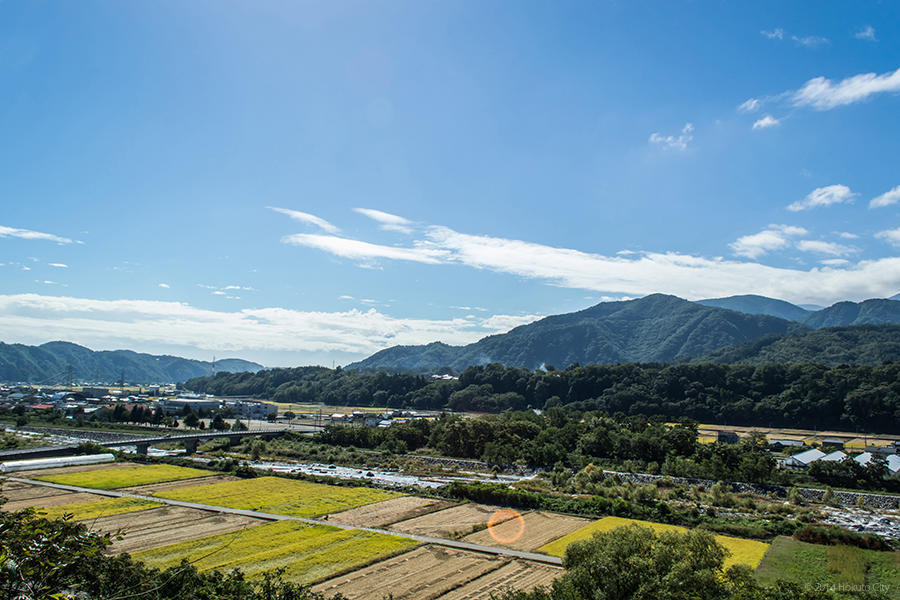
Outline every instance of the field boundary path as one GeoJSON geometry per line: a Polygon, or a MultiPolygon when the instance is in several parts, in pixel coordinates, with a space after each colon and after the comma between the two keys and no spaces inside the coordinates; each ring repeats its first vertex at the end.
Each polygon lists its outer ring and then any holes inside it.
{"type": "Polygon", "coordinates": [[[561,567],[562,562],[561,558],[538,553],[509,549],[415,534],[401,533],[385,529],[360,527],[322,520],[224,507],[121,492],[61,484],[16,477],[4,477],[9,481],[42,486],[67,491],[100,495],[111,497],[144,499],[169,505],[214,512],[238,515],[272,521],[292,520],[314,525],[330,526],[346,530],[358,530],[410,539],[426,544],[437,545],[476,552],[522,559],[561,567]]]}

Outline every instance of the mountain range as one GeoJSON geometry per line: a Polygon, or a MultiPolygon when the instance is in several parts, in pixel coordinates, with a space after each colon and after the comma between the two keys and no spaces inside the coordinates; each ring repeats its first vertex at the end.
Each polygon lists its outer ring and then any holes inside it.
{"type": "MultiPolygon", "coordinates": [[[[75,381],[114,382],[122,378],[131,383],[172,383],[211,374],[213,363],[166,355],[154,355],[137,353],[129,350],[96,351],[68,342],[55,341],[36,346],[0,343],[0,382],[64,383],[68,376],[68,367],[72,366],[72,376],[75,381]]],[[[256,363],[239,359],[216,360],[215,370],[228,372],[259,371],[265,367],[256,363]]]]}
{"type": "Polygon", "coordinates": [[[439,342],[418,346],[396,346],[381,351],[364,360],[348,365],[348,369],[429,372],[447,368],[460,372],[469,366],[494,362],[533,369],[548,365],[563,368],[575,363],[678,362],[701,360],[712,362],[759,362],[775,356],[782,362],[800,362],[794,359],[803,356],[803,361],[836,364],[849,361],[868,364],[900,359],[900,350],[891,342],[898,329],[877,330],[870,327],[854,333],[812,335],[817,329],[848,326],[900,324],[900,302],[890,299],[873,299],[858,303],[844,301],[814,312],[784,301],[753,295],[737,296],[691,302],[674,296],[654,294],[635,300],[602,303],[578,312],[551,316],[498,335],[493,335],[464,346],[450,346],[439,342]],[[797,353],[791,353],[792,344],[798,346],[797,353]]]}

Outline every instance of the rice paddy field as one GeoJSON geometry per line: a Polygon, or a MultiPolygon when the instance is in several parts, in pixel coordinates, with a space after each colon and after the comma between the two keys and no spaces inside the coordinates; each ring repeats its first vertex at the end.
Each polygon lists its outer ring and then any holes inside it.
{"type": "Polygon", "coordinates": [[[803,584],[813,582],[817,585],[847,589],[859,588],[870,585],[872,589],[888,590],[888,597],[900,597],[900,552],[884,552],[845,546],[826,546],[802,542],[789,537],[778,537],[774,541],[754,574],[763,583],[770,584],[781,578],[803,584]]]}
{"type": "Polygon", "coordinates": [[[32,475],[32,479],[54,483],[98,489],[110,489],[210,476],[212,472],[204,470],[163,464],[156,465],[131,465],[85,471],[40,475],[32,475]]]}
{"type": "MultiPolygon", "coordinates": [[[[550,555],[563,557],[567,546],[573,542],[591,538],[594,533],[609,531],[618,527],[635,524],[650,528],[657,532],[670,531],[684,532],[688,530],[678,526],[610,516],[594,522],[572,533],[541,547],[539,551],[550,555]]],[[[753,568],[757,567],[770,545],[759,541],[727,536],[715,535],[715,539],[731,553],[725,560],[725,568],[734,564],[745,564],[753,568]]]]}
{"type": "Polygon", "coordinates": [[[414,548],[418,543],[409,539],[357,530],[344,530],[328,526],[308,525],[294,521],[278,521],[233,532],[193,540],[135,553],[134,557],[154,567],[164,568],[176,565],[186,558],[202,570],[239,568],[250,577],[275,568],[285,568],[284,578],[299,583],[305,583],[322,580],[350,570],[360,568],[377,560],[414,548]]]}
{"type": "Polygon", "coordinates": [[[163,498],[300,517],[313,517],[345,510],[404,496],[396,492],[360,487],[342,487],[274,477],[261,477],[252,479],[240,480],[159,492],[155,495],[163,498]]]}
{"type": "Polygon", "coordinates": [[[163,506],[163,504],[143,499],[127,498],[107,498],[86,502],[59,505],[40,509],[40,513],[48,519],[55,519],[61,517],[65,514],[72,514],[74,520],[80,521],[96,519],[102,517],[146,510],[163,506]]]}

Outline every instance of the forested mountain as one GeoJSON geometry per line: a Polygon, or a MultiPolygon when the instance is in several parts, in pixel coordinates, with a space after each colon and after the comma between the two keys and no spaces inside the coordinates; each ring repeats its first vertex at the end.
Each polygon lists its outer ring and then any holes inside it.
{"type": "Polygon", "coordinates": [[[656,294],[635,300],[601,303],[582,311],[547,317],[536,322],[518,327],[507,333],[487,337],[475,343],[460,347],[437,344],[389,348],[359,362],[348,365],[348,369],[431,372],[445,366],[461,371],[470,366],[496,362],[511,366],[535,368],[548,364],[563,368],[576,363],[664,362],[704,354],[721,347],[759,338],[765,335],[787,333],[806,329],[800,324],[770,316],[745,314],[725,309],[705,306],[668,295],[656,294]]]}
{"type": "MultiPolygon", "coordinates": [[[[133,383],[172,383],[195,377],[211,374],[212,363],[172,356],[143,354],[128,350],[96,351],[68,342],[51,342],[38,346],[30,346],[19,344],[7,344],[0,342],[0,382],[61,383],[66,381],[69,364],[73,369],[73,380],[97,382],[116,382],[124,375],[125,381],[133,383]]],[[[216,370],[229,372],[248,371],[256,372],[263,369],[263,365],[238,359],[216,360],[216,370]]]]}
{"type": "Polygon", "coordinates": [[[306,367],[290,369],[270,369],[256,373],[226,373],[190,380],[184,384],[188,390],[219,395],[250,395],[282,402],[317,402],[338,405],[496,412],[560,406],[633,415],[663,415],[669,418],[689,417],[704,423],[739,423],[745,425],[851,429],[858,427],[869,431],[894,432],[900,416],[900,361],[876,366],[840,366],[771,364],[763,365],[683,364],[679,365],[643,364],[588,365],[547,372],[492,364],[468,368],[455,380],[438,380],[418,375],[306,367]]]}
{"type": "Polygon", "coordinates": [[[771,335],[737,345],[724,347],[702,356],[689,359],[693,363],[719,363],[760,365],[774,363],[792,364],[809,363],[833,366],[842,365],[878,365],[888,361],[900,361],[900,325],[860,325],[856,326],[827,328],[784,335],[771,335]]]}
{"type": "Polygon", "coordinates": [[[810,311],[785,301],[757,295],[741,295],[728,297],[695,301],[699,304],[732,310],[748,314],[768,315],[787,320],[802,322],[810,316],[810,311]]]}
{"type": "Polygon", "coordinates": [[[803,323],[813,328],[836,327],[840,326],[870,324],[900,324],[900,302],[890,299],[870,299],[859,303],[849,302],[840,302],[822,310],[811,314],[803,323]]]}

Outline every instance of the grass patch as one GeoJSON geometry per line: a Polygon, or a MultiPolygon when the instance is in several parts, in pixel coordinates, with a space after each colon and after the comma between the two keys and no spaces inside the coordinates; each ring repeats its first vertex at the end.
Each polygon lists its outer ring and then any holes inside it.
{"type": "Polygon", "coordinates": [[[48,519],[59,518],[68,513],[74,515],[74,520],[89,520],[101,517],[139,511],[164,506],[164,504],[148,500],[133,498],[106,498],[100,500],[43,508],[37,511],[48,519]]]}
{"type": "Polygon", "coordinates": [[[780,579],[788,580],[802,585],[811,584],[832,587],[869,585],[876,589],[886,589],[895,594],[900,588],[900,552],[890,552],[869,550],[848,546],[827,546],[807,543],[788,537],[778,537],[773,542],[756,571],[756,576],[762,583],[771,584],[780,579]]]}
{"type": "MultiPolygon", "coordinates": [[[[635,524],[651,528],[657,532],[672,531],[683,532],[688,530],[679,526],[611,516],[594,522],[574,532],[541,547],[538,551],[551,555],[560,557],[564,555],[566,547],[573,542],[591,538],[595,533],[609,531],[618,527],[635,524]]],[[[770,545],[763,542],[727,536],[715,535],[716,540],[731,552],[725,561],[725,568],[734,564],[745,564],[753,568],[757,567],[770,545]]]]}
{"type": "Polygon", "coordinates": [[[334,486],[276,477],[261,477],[159,492],[158,496],[170,499],[293,516],[312,517],[341,511],[405,495],[401,493],[370,488],[334,486]]]}
{"type": "Polygon", "coordinates": [[[415,541],[399,537],[356,530],[345,530],[327,526],[314,526],[292,521],[280,521],[232,532],[134,553],[134,558],[154,567],[163,568],[178,565],[183,558],[192,561],[199,570],[216,569],[226,571],[237,567],[250,577],[258,576],[264,571],[282,567],[286,569],[284,575],[287,580],[299,583],[310,583],[328,578],[342,572],[363,566],[378,558],[408,550],[418,545],[415,541]]]}
{"type": "Polygon", "coordinates": [[[98,489],[111,489],[203,477],[212,475],[211,471],[162,464],[154,465],[131,465],[115,468],[50,475],[36,476],[32,479],[56,483],[98,489]]]}

